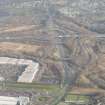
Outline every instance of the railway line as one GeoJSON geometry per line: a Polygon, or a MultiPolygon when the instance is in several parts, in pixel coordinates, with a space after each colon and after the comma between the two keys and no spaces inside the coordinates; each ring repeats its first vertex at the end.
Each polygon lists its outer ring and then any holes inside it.
{"type": "Polygon", "coordinates": [[[60,88],[59,85],[44,84],[38,83],[25,83],[9,82],[0,82],[0,90],[4,91],[2,90],[6,90],[5,91],[11,90],[13,91],[25,93],[33,90],[41,92],[43,91],[48,92],[53,92],[51,93],[55,95],[54,99],[50,102],[50,105],[56,105],[63,99],[69,95],[73,95],[75,96],[73,97],[78,96],[79,99],[79,96],[84,96],[82,97],[87,98],[87,96],[91,97],[101,93],[103,93],[101,94],[105,93],[105,91],[101,89],[89,88],[84,88],[72,87],[72,89],[66,85],[64,88],[60,88]],[[57,93],[56,95],[56,91],[60,91],[57,93]]]}

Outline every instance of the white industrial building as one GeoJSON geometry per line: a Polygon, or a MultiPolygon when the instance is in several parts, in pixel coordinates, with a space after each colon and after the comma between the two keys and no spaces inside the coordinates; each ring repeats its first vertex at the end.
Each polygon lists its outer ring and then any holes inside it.
{"type": "Polygon", "coordinates": [[[32,63],[28,66],[27,67],[20,77],[19,76],[18,82],[22,82],[31,83],[35,77],[39,69],[39,64],[37,63],[32,63]]]}
{"type": "Polygon", "coordinates": [[[19,97],[14,97],[4,96],[0,96],[0,105],[26,105],[30,102],[29,97],[21,97],[23,96],[19,97]]]}
{"type": "Polygon", "coordinates": [[[28,66],[26,67],[24,72],[19,76],[17,82],[22,82],[31,83],[35,77],[37,73],[39,70],[39,63],[35,62],[34,62],[31,60],[24,59],[20,59],[5,57],[0,57],[0,64],[5,64],[18,65],[24,65],[28,66]]]}

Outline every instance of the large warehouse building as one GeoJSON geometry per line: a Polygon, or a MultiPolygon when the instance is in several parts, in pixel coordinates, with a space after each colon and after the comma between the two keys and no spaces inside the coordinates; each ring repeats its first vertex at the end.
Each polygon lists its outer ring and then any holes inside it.
{"type": "Polygon", "coordinates": [[[4,96],[0,96],[0,105],[27,105],[29,102],[29,97],[14,97],[4,96]]]}
{"type": "Polygon", "coordinates": [[[31,83],[36,76],[36,75],[39,70],[39,63],[32,61],[33,60],[23,59],[12,58],[6,57],[0,57],[0,64],[5,64],[18,65],[24,65],[28,66],[26,67],[24,72],[19,76],[17,82],[22,82],[31,83]]]}

